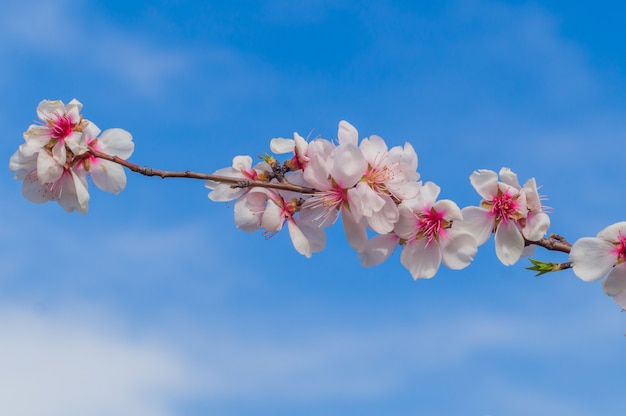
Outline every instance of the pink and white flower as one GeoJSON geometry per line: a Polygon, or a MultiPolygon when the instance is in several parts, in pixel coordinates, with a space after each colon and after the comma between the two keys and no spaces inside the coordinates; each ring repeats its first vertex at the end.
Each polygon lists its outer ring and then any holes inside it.
{"type": "Polygon", "coordinates": [[[326,238],[324,230],[318,227],[312,226],[301,219],[296,214],[300,209],[300,202],[296,197],[289,201],[285,200],[280,194],[269,191],[268,193],[269,197],[267,206],[261,220],[261,226],[268,232],[276,232],[280,231],[286,222],[292,243],[297,252],[310,259],[312,254],[323,250],[326,243],[326,238]]]}
{"type": "MultiPolygon", "coordinates": [[[[122,159],[128,159],[132,154],[134,150],[134,145],[131,134],[125,130],[119,128],[107,129],[98,136],[100,129],[92,123],[90,123],[90,128],[85,129],[85,139],[89,147],[112,156],[116,156],[122,159]]],[[[117,194],[126,187],[126,177],[124,169],[121,165],[104,159],[97,158],[90,154],[86,157],[81,159],[84,168],[90,175],[93,181],[97,187],[106,192],[110,192],[117,194]]]]}
{"type": "MultiPolygon", "coordinates": [[[[271,172],[272,168],[265,162],[261,162],[252,168],[252,158],[249,156],[234,156],[231,167],[223,168],[214,172],[215,175],[241,179],[242,181],[249,180],[261,180],[266,174],[271,172]]],[[[211,181],[206,181],[206,187],[212,191],[207,195],[212,201],[223,202],[234,200],[249,192],[249,188],[232,188],[230,184],[211,181]]]]}
{"type": "Polygon", "coordinates": [[[516,174],[507,168],[502,168],[499,173],[501,181],[498,181],[498,174],[490,170],[480,170],[473,173],[469,179],[476,190],[483,198],[479,207],[467,207],[462,210],[464,220],[461,226],[475,237],[479,245],[484,244],[491,234],[495,232],[495,244],[497,257],[504,265],[511,265],[517,262],[522,255],[526,254],[525,249],[526,240],[535,241],[543,237],[549,226],[550,221],[541,204],[534,178],[521,187],[516,174]]]}
{"type": "Polygon", "coordinates": [[[410,272],[414,279],[423,278],[430,278],[435,275],[439,268],[441,263],[452,269],[462,269],[469,265],[477,251],[477,242],[471,234],[456,227],[456,222],[464,220],[460,209],[452,200],[437,200],[440,190],[438,186],[431,182],[426,182],[418,195],[415,199],[404,200],[400,206],[400,220],[396,223],[394,231],[405,242],[400,261],[410,272]]]}
{"type": "Polygon", "coordinates": [[[626,310],[626,222],[619,222],[607,227],[598,233],[596,237],[587,237],[579,239],[572,245],[569,258],[572,263],[574,273],[581,279],[589,282],[598,280],[609,274],[603,283],[603,288],[606,294],[612,297],[619,306],[626,310]]]}
{"type": "Polygon", "coordinates": [[[23,144],[18,151],[13,154],[9,164],[10,170],[16,173],[15,178],[23,181],[22,190],[23,196],[32,202],[41,204],[50,201],[57,201],[65,211],[70,212],[75,210],[83,215],[88,209],[89,194],[87,190],[86,173],[80,166],[71,168],[60,165],[60,171],[53,181],[45,183],[41,182],[38,175],[37,150],[27,144],[23,144]]]}
{"type": "Polygon", "coordinates": [[[317,227],[325,227],[334,223],[341,211],[344,228],[349,243],[357,251],[362,248],[366,241],[367,237],[364,224],[356,220],[354,216],[360,202],[355,199],[354,188],[363,176],[367,168],[367,162],[359,148],[351,142],[344,142],[335,147],[326,140],[318,138],[309,144],[309,163],[304,172],[304,180],[319,191],[305,201],[300,212],[300,217],[307,223],[317,227]]]}
{"type": "Polygon", "coordinates": [[[293,171],[306,169],[309,159],[307,152],[308,148],[308,142],[296,132],[294,132],[294,139],[280,138],[275,138],[270,141],[270,148],[274,154],[284,154],[293,152],[294,156],[289,160],[285,162],[285,165],[289,167],[293,171]]]}
{"type": "MultiPolygon", "coordinates": [[[[40,181],[45,183],[54,182],[53,178],[47,176],[52,158],[62,166],[66,164],[67,148],[74,155],[81,155],[87,151],[87,147],[81,131],[90,123],[79,115],[83,105],[74,98],[66,106],[62,101],[42,100],[37,107],[37,114],[43,124],[32,124],[24,134],[24,139],[28,145],[47,150],[39,152],[38,158],[40,181]]],[[[55,176],[59,173],[61,169],[56,169],[55,176]]]]}

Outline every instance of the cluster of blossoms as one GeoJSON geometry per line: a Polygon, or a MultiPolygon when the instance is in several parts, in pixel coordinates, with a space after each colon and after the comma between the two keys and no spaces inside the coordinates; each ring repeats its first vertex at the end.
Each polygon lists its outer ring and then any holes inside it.
{"type": "Polygon", "coordinates": [[[269,146],[274,154],[294,154],[281,165],[273,156],[267,156],[254,167],[250,156],[236,156],[231,167],[218,170],[215,174],[241,179],[274,183],[289,183],[311,191],[298,193],[276,189],[239,187],[208,180],[209,199],[216,201],[236,201],[234,205],[235,224],[245,231],[265,230],[269,234],[279,231],[286,222],[294,246],[298,252],[308,257],[325,247],[325,229],[341,217],[348,242],[358,253],[363,266],[373,266],[385,261],[398,246],[402,246],[401,261],[415,279],[433,277],[442,263],[452,269],[461,269],[469,265],[481,245],[495,232],[497,257],[506,265],[515,264],[523,254],[529,254],[528,243],[543,237],[549,226],[549,218],[542,209],[534,178],[521,187],[515,174],[505,167],[499,172],[503,182],[497,182],[497,173],[490,171],[477,171],[470,178],[483,199],[480,207],[468,207],[461,210],[452,200],[437,200],[441,189],[432,182],[422,183],[417,172],[418,157],[410,143],[389,149],[381,137],[374,135],[359,141],[358,132],[349,122],[340,121],[336,143],[319,137],[308,142],[295,132],[293,139],[273,138],[269,146]]]}
{"type": "Polygon", "coordinates": [[[80,112],[82,104],[74,99],[65,105],[60,101],[43,100],[37,107],[37,114],[42,123],[31,125],[23,136],[25,141],[11,157],[9,167],[17,179],[23,180],[22,192],[25,197],[34,203],[43,203],[49,201],[57,201],[66,212],[87,213],[89,198],[87,176],[91,177],[96,186],[107,192],[119,193],[126,186],[126,177],[123,167],[113,162],[96,158],[90,153],[90,149],[96,150],[125,159],[132,154],[134,147],[130,133],[118,128],[106,130],[100,136],[100,129],[93,123],[83,118],[80,112]]]}
{"type": "Polygon", "coordinates": [[[235,156],[231,167],[218,170],[213,175],[190,172],[172,172],[143,168],[127,161],[134,149],[131,135],[123,129],[110,129],[101,133],[97,126],[80,115],[81,103],[74,99],[68,103],[44,100],[36,107],[41,123],[31,125],[24,134],[25,143],[11,156],[9,166],[17,179],[23,180],[22,191],[26,198],[37,203],[57,201],[67,212],[87,213],[89,198],[87,176],[101,189],[118,194],[127,185],[124,167],[148,176],[206,179],[212,201],[234,201],[235,226],[249,232],[262,230],[271,237],[286,225],[295,249],[307,257],[324,249],[326,242],[325,228],[335,223],[340,216],[350,246],[357,252],[363,266],[372,266],[384,262],[399,246],[402,251],[399,259],[415,279],[434,277],[442,263],[453,270],[467,267],[474,258],[478,248],[494,234],[496,255],[503,264],[510,266],[529,254],[538,246],[569,253],[569,262],[553,264],[534,260],[532,269],[542,273],[570,268],[584,281],[599,280],[608,274],[603,284],[604,289],[622,308],[626,308],[626,221],[604,228],[595,238],[581,238],[572,245],[556,234],[544,239],[550,223],[533,178],[521,185],[515,173],[504,167],[499,172],[479,170],[470,175],[470,181],[482,199],[478,205],[461,208],[451,200],[439,199],[440,188],[433,182],[422,183],[417,171],[418,157],[410,143],[389,149],[382,137],[374,135],[359,141],[358,132],[350,123],[341,120],[336,141],[317,138],[309,142],[295,132],[293,139],[277,138],[271,140],[270,148],[275,155],[292,155],[281,164],[275,157],[267,155],[255,166],[250,156],[235,156]]]}

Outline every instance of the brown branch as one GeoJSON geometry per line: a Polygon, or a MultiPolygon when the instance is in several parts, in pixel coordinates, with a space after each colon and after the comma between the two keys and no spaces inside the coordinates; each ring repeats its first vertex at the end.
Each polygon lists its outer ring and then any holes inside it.
{"type": "MultiPolygon", "coordinates": [[[[525,240],[525,245],[535,245],[540,246],[548,250],[554,251],[558,251],[566,253],[570,253],[572,245],[564,239],[565,238],[557,234],[552,234],[547,238],[542,238],[536,241],[525,240]]],[[[570,265],[563,268],[571,268],[571,263],[570,265]]],[[[569,263],[561,263],[565,265],[569,263]]]]}
{"type": "Polygon", "coordinates": [[[312,194],[318,191],[314,189],[289,183],[276,183],[253,180],[246,180],[241,178],[237,178],[187,171],[169,171],[139,166],[116,156],[112,156],[94,149],[90,148],[89,152],[95,157],[110,161],[121,165],[134,172],[147,176],[158,176],[162,178],[185,178],[205,180],[229,184],[234,188],[238,187],[245,188],[260,187],[295,192],[303,194],[312,194]]]}

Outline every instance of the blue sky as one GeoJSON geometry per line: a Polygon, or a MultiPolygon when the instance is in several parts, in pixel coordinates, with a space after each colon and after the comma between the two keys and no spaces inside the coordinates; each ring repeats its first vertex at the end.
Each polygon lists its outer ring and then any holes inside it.
{"type": "MultiPolygon", "coordinates": [[[[21,197],[20,185],[8,170],[0,180],[3,199],[0,209],[0,413],[15,415],[368,415],[596,415],[623,411],[622,379],[626,364],[626,316],[603,294],[600,283],[583,283],[569,271],[535,278],[524,261],[508,268],[496,261],[492,240],[482,246],[472,266],[462,271],[441,270],[434,279],[414,282],[399,262],[399,252],[382,265],[364,270],[337,227],[329,232],[327,249],[307,260],[294,251],[286,233],[270,238],[238,231],[232,221],[232,205],[209,202],[202,182],[148,178],[129,173],[127,189],[117,197],[92,189],[88,215],[67,214],[56,204],[34,205],[21,197]]],[[[132,132],[136,146],[131,161],[156,168],[210,172],[229,165],[233,156],[267,152],[270,138],[302,133],[334,138],[339,120],[346,119],[358,128],[362,137],[378,133],[392,146],[410,141],[418,152],[420,175],[441,185],[442,195],[464,206],[479,203],[468,179],[474,169],[510,167],[524,180],[534,176],[553,209],[551,230],[573,241],[624,219],[622,207],[626,126],[626,37],[622,5],[616,2],[512,1],[371,2],[335,1],[122,1],[28,0],[5,5],[0,20],[0,126],[5,133],[0,148],[7,164],[42,99],[81,100],[85,117],[105,128],[120,127],[132,132]]],[[[535,258],[566,261],[554,253],[537,252],[535,258]]]]}

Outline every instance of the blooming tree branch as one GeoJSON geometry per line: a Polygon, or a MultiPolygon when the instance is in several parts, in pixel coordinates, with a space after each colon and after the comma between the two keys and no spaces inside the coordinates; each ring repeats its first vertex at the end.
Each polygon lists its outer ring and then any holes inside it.
{"type": "Polygon", "coordinates": [[[451,269],[462,269],[470,265],[481,245],[494,236],[496,255],[503,264],[509,266],[532,254],[537,247],[568,254],[568,262],[550,263],[532,259],[529,269],[542,274],[571,268],[576,276],[587,281],[599,280],[608,274],[603,284],[605,293],[613,298],[622,308],[626,308],[626,221],[611,225],[593,237],[581,238],[572,245],[558,234],[546,235],[551,223],[533,177],[521,185],[516,174],[506,167],[498,171],[478,170],[470,175],[470,182],[481,198],[479,205],[460,208],[453,200],[439,199],[440,187],[433,182],[420,181],[417,154],[410,143],[389,148],[381,137],[374,135],[360,140],[356,128],[346,121],[340,121],[336,140],[331,141],[320,137],[307,141],[295,132],[293,138],[273,138],[269,147],[275,155],[288,155],[283,163],[266,153],[254,167],[251,156],[234,156],[232,165],[209,174],[189,171],[169,171],[140,166],[126,160],[133,154],[134,146],[130,133],[118,128],[101,131],[94,123],[81,117],[82,104],[74,99],[66,105],[60,101],[42,101],[36,109],[41,123],[31,125],[24,134],[25,141],[10,158],[9,168],[22,183],[22,192],[26,198],[36,203],[56,201],[68,212],[87,213],[89,200],[88,177],[99,189],[117,194],[127,186],[124,167],[140,175],[204,180],[212,201],[234,201],[234,217],[237,228],[251,232],[262,230],[271,236],[286,226],[296,251],[307,257],[324,249],[326,242],[325,229],[341,218],[347,239],[365,267],[381,264],[400,246],[400,262],[415,279],[433,277],[442,264],[451,269]]]}

